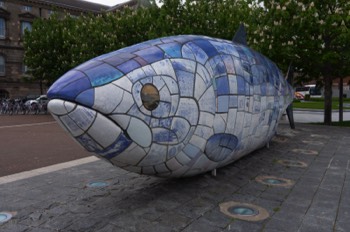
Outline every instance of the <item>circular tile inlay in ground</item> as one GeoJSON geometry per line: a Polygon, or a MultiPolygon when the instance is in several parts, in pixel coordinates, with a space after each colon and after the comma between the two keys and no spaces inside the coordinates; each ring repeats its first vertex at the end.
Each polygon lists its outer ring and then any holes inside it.
{"type": "Polygon", "coordinates": [[[256,181],[263,184],[271,186],[289,187],[293,185],[294,183],[294,181],[288,179],[276,177],[274,176],[259,176],[255,178],[256,181]]]}
{"type": "Polygon", "coordinates": [[[280,165],[281,164],[288,167],[297,167],[304,168],[308,166],[305,162],[292,160],[279,160],[277,161],[280,165]]]}
{"type": "Polygon", "coordinates": [[[12,214],[7,212],[0,212],[0,224],[4,223],[8,221],[12,218],[12,214]]]}
{"type": "Polygon", "coordinates": [[[93,181],[91,182],[90,182],[86,185],[87,187],[98,188],[105,187],[109,186],[109,183],[100,181],[93,181]]]}
{"type": "Polygon", "coordinates": [[[269,217],[269,213],[264,208],[251,204],[231,201],[229,202],[225,202],[220,204],[220,211],[226,215],[232,218],[248,221],[259,221],[264,220],[269,217]]]}
{"type": "Polygon", "coordinates": [[[292,152],[299,153],[307,155],[318,155],[318,152],[314,150],[298,149],[293,149],[292,152]]]}

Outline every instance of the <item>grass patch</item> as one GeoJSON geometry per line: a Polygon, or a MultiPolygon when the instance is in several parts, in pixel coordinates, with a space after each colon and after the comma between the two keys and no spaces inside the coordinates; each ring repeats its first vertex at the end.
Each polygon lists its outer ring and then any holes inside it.
{"type": "MultiPolygon", "coordinates": [[[[332,122],[331,125],[332,126],[346,127],[350,127],[350,121],[344,121],[342,122],[332,122]]],[[[324,125],[324,123],[313,123],[319,125],[324,125]]]]}
{"type": "MultiPolygon", "coordinates": [[[[310,101],[303,101],[297,100],[293,101],[293,106],[294,108],[307,109],[313,109],[324,110],[324,99],[322,98],[311,98],[310,101]]],[[[332,109],[337,110],[339,109],[339,99],[337,98],[333,98],[332,101],[332,109]]],[[[342,108],[346,109],[350,109],[350,98],[345,98],[343,104],[346,105],[342,108]]]]}

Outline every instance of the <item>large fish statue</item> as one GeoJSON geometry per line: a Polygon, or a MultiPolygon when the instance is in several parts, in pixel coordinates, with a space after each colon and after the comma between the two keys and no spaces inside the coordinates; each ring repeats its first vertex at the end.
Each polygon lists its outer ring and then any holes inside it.
{"type": "Polygon", "coordinates": [[[214,170],[230,163],[251,152],[268,144],[275,134],[278,121],[292,100],[293,90],[274,63],[264,56],[249,48],[242,42],[238,43],[220,39],[193,35],[179,35],[152,40],[118,50],[98,57],[88,61],[66,73],[53,84],[47,94],[51,100],[48,105],[49,110],[58,123],[69,132],[74,139],[89,151],[123,169],[141,174],[168,177],[190,176],[214,170]]]}

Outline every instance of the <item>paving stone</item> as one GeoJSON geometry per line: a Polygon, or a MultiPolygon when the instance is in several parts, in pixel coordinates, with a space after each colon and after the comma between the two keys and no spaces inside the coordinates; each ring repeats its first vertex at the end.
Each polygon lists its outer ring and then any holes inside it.
{"type": "Polygon", "coordinates": [[[18,213],[10,221],[0,225],[0,231],[41,232],[60,230],[69,232],[82,231],[160,231],[264,231],[268,232],[287,231],[332,231],[335,222],[334,231],[343,232],[350,231],[350,171],[348,166],[350,158],[346,150],[350,139],[342,139],[350,133],[342,128],[333,128],[310,125],[298,125],[296,132],[291,132],[286,125],[282,124],[280,130],[296,135],[284,142],[272,142],[269,149],[263,148],[225,167],[218,169],[216,178],[207,173],[190,178],[174,179],[165,179],[143,176],[118,169],[102,161],[98,161],[6,184],[0,185],[0,211],[14,211],[18,213]],[[219,203],[233,201],[254,204],[266,209],[270,215],[268,219],[258,222],[250,222],[231,218],[220,212],[219,203]],[[255,177],[259,175],[271,175],[295,180],[295,184],[289,188],[271,187],[256,182],[255,177]],[[306,162],[309,166],[305,168],[286,167],[277,163],[278,159],[286,159],[306,162]],[[324,143],[324,145],[316,146],[304,144],[302,140],[311,140],[311,134],[326,134],[331,138],[313,139],[324,143]],[[93,180],[110,182],[107,188],[87,188],[86,184],[93,180]],[[302,155],[291,151],[296,148],[303,149],[311,149],[319,151],[319,155],[302,155]]]}

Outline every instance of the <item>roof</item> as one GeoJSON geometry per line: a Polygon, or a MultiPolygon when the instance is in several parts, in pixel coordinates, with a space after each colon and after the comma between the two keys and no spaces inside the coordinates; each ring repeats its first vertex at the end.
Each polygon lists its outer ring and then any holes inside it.
{"type": "Polygon", "coordinates": [[[107,11],[114,11],[120,9],[118,8],[128,7],[132,7],[138,4],[139,3],[135,0],[129,0],[129,1],[118,4],[109,8],[107,11]]]}
{"type": "Polygon", "coordinates": [[[99,13],[107,10],[111,7],[105,5],[89,2],[81,0],[23,0],[23,2],[31,3],[40,4],[62,8],[67,8],[73,10],[81,11],[86,12],[86,11],[94,13],[99,13]]]}

